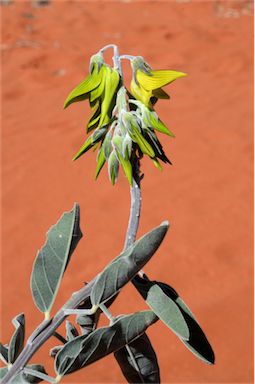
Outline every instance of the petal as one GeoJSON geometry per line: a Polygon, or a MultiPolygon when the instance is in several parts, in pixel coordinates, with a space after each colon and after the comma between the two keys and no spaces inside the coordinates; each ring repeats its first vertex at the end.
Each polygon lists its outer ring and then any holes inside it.
{"type": "Polygon", "coordinates": [[[92,73],[93,74],[88,75],[85,79],[74,88],[68,96],[64,104],[64,108],[67,108],[71,103],[76,102],[81,100],[80,97],[82,96],[87,99],[89,92],[90,92],[97,87],[98,87],[101,81],[102,77],[102,72],[101,70],[98,74],[97,72],[98,71],[94,69],[92,73]]]}
{"type": "Polygon", "coordinates": [[[76,160],[85,153],[91,148],[93,147],[94,143],[92,143],[92,136],[90,136],[85,142],[75,156],[74,155],[73,161],[76,160]]]}
{"type": "Polygon", "coordinates": [[[109,109],[111,105],[111,103],[118,87],[120,78],[119,73],[115,70],[113,68],[113,70],[109,67],[106,68],[107,71],[105,75],[105,86],[103,99],[101,107],[101,116],[99,124],[99,126],[104,123],[105,118],[108,114],[109,116],[109,109]]]}
{"type": "Polygon", "coordinates": [[[137,74],[136,74],[138,82],[147,90],[154,90],[162,87],[172,82],[178,78],[180,78],[186,76],[186,74],[181,72],[166,70],[151,71],[149,76],[140,70],[137,70],[137,74]]]}
{"type": "Polygon", "coordinates": [[[170,99],[170,96],[161,88],[157,88],[159,89],[155,89],[152,91],[152,95],[158,98],[159,99],[170,99]]]}
{"type": "Polygon", "coordinates": [[[141,86],[136,84],[136,83],[133,79],[130,86],[132,95],[138,100],[140,101],[147,106],[149,106],[150,100],[151,95],[152,97],[152,92],[150,91],[148,91],[141,86]]]}

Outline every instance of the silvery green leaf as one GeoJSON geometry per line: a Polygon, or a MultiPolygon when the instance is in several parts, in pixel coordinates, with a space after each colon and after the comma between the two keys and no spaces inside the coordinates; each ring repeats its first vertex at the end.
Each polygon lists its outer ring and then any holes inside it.
{"type": "MultiPolygon", "coordinates": [[[[39,378],[32,375],[23,373],[23,377],[24,383],[38,383],[42,381],[44,381],[43,380],[39,378]]],[[[44,374],[46,374],[46,372],[43,366],[39,364],[30,364],[32,365],[27,365],[26,367],[35,371],[40,372],[44,374]]],[[[18,381],[17,381],[17,384],[20,382],[18,381]]]]}
{"type": "Polygon", "coordinates": [[[198,358],[208,364],[214,364],[215,360],[215,356],[212,348],[203,331],[199,325],[194,315],[193,314],[184,302],[179,296],[177,292],[170,286],[164,283],[158,283],[162,288],[166,294],[174,300],[179,307],[189,328],[190,336],[189,340],[185,340],[181,338],[181,340],[188,349],[198,358]]]}
{"type": "Polygon", "coordinates": [[[75,338],[75,337],[79,336],[79,334],[76,328],[75,327],[71,322],[67,321],[66,322],[66,337],[68,341],[69,341],[75,338]]]}
{"type": "Polygon", "coordinates": [[[51,348],[49,353],[50,357],[55,358],[55,357],[59,351],[63,348],[63,345],[58,345],[60,346],[56,346],[52,348],[51,348]]]}
{"type": "MultiPolygon", "coordinates": [[[[21,384],[38,383],[42,381],[43,380],[39,378],[31,375],[26,374],[23,372],[21,372],[15,376],[10,382],[10,384],[21,384]]],[[[43,366],[38,364],[34,364],[30,365],[27,365],[26,367],[42,373],[46,374],[45,370],[43,366]]],[[[8,371],[8,370],[7,366],[6,368],[0,368],[0,377],[1,379],[5,376],[8,371]]]]}
{"type": "Polygon", "coordinates": [[[92,305],[98,305],[108,300],[122,288],[127,282],[131,280],[144,265],[149,261],[160,245],[164,238],[169,226],[168,222],[165,221],[159,226],[155,228],[136,241],[133,245],[123,252],[108,265],[100,274],[96,280],[91,292],[91,299],[92,305]]]}
{"type": "Polygon", "coordinates": [[[128,383],[160,383],[160,375],[158,363],[155,351],[154,350],[146,333],[145,333],[128,345],[136,364],[134,364],[133,360],[130,356],[127,348],[124,347],[115,352],[114,355],[120,367],[122,372],[128,383]]]}
{"type": "Polygon", "coordinates": [[[8,351],[8,363],[13,364],[19,355],[22,350],[24,345],[25,331],[25,319],[24,314],[20,314],[13,319],[12,322],[16,329],[13,335],[9,344],[8,351]]]}
{"type": "Polygon", "coordinates": [[[8,345],[3,345],[1,342],[0,345],[0,359],[6,364],[8,364],[8,345]]]}
{"type": "Polygon", "coordinates": [[[45,244],[38,253],[34,264],[31,279],[31,288],[34,301],[39,310],[47,315],[50,311],[58,291],[62,277],[72,254],[82,236],[82,233],[79,226],[80,215],[78,204],[75,204],[72,210],[63,214],[60,219],[47,233],[47,239],[45,244]]]}
{"type": "Polygon", "coordinates": [[[131,342],[141,335],[152,324],[157,321],[157,318],[152,311],[143,311],[128,315],[119,316],[111,326],[99,328],[88,335],[83,335],[78,337],[67,343],[57,355],[55,361],[55,370],[59,375],[63,375],[84,367],[121,348],[125,345],[131,342]]]}
{"type": "Polygon", "coordinates": [[[0,368],[0,379],[2,379],[6,374],[8,372],[8,368],[7,367],[4,367],[0,368]]]}
{"type": "Polygon", "coordinates": [[[190,336],[189,328],[185,319],[182,312],[179,307],[172,298],[167,295],[160,286],[156,282],[143,279],[137,276],[132,281],[138,291],[146,301],[148,305],[161,320],[175,333],[184,340],[188,340],[190,336]]]}

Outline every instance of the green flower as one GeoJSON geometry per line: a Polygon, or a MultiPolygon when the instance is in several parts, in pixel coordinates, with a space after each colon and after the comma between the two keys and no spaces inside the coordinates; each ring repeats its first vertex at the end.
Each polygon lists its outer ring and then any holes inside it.
{"type": "Polygon", "coordinates": [[[72,103],[89,99],[89,102],[92,109],[92,115],[88,122],[87,129],[88,132],[96,128],[99,128],[110,123],[112,117],[112,113],[114,106],[114,100],[120,81],[120,77],[118,71],[105,64],[103,58],[99,53],[91,58],[90,69],[90,74],[70,92],[64,104],[64,108],[68,107],[72,103]]]}
{"type": "Polygon", "coordinates": [[[146,107],[152,108],[153,102],[155,98],[164,99],[169,98],[168,94],[163,90],[161,88],[169,84],[178,78],[186,76],[186,73],[169,70],[152,70],[148,64],[144,60],[141,56],[136,56],[131,62],[132,67],[133,71],[133,76],[130,87],[131,89],[131,93],[135,98],[143,103],[146,107]]]}

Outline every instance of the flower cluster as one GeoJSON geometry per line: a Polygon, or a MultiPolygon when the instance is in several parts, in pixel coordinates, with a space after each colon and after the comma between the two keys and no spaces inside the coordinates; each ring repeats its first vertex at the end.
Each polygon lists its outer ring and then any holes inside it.
{"type": "MultiPolygon", "coordinates": [[[[153,107],[159,99],[169,99],[169,95],[161,88],[186,75],[185,73],[169,70],[152,70],[141,56],[129,56],[133,73],[129,92],[125,86],[120,68],[113,68],[106,64],[101,50],[98,54],[91,57],[89,75],[79,84],[73,90],[68,96],[64,104],[65,108],[72,103],[88,99],[92,113],[87,125],[87,133],[92,132],[75,156],[74,161],[93,147],[98,148],[97,163],[95,177],[97,177],[106,161],[108,162],[108,171],[110,180],[114,185],[117,179],[120,164],[131,186],[132,186],[134,161],[136,157],[149,156],[157,168],[162,169],[159,159],[165,163],[172,164],[165,154],[162,146],[158,139],[155,131],[174,137],[172,133],[159,118],[153,107]]],[[[122,56],[118,60],[119,63],[122,56]]]]}

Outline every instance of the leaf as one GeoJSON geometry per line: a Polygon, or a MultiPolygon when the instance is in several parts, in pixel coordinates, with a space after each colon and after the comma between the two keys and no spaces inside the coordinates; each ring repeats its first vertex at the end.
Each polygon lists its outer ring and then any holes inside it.
{"type": "Polygon", "coordinates": [[[160,374],[156,354],[154,350],[146,333],[145,333],[128,345],[135,360],[136,364],[139,369],[138,372],[128,352],[127,348],[122,348],[115,352],[114,355],[120,367],[122,372],[128,383],[160,383],[160,374]]]}
{"type": "Polygon", "coordinates": [[[169,297],[173,298],[179,307],[189,328],[190,336],[189,340],[183,340],[181,337],[181,340],[188,349],[198,358],[208,364],[214,364],[215,360],[215,356],[212,348],[203,331],[197,322],[196,318],[191,311],[173,288],[167,284],[163,283],[158,283],[169,297]]]}
{"type": "Polygon", "coordinates": [[[188,326],[182,313],[178,306],[172,298],[165,294],[161,287],[154,281],[150,281],[136,276],[132,281],[138,291],[146,301],[148,305],[161,320],[178,336],[188,341],[190,335],[188,326]]]}
{"type": "Polygon", "coordinates": [[[13,319],[12,322],[16,329],[13,335],[9,344],[8,351],[8,362],[9,364],[13,364],[19,355],[22,350],[24,345],[25,331],[25,319],[24,314],[20,314],[13,319]]]}
{"type": "Polygon", "coordinates": [[[159,226],[150,231],[138,240],[129,248],[123,252],[108,265],[99,275],[96,280],[91,292],[91,296],[90,296],[92,305],[99,305],[109,299],[121,289],[128,281],[132,279],[143,266],[147,263],[157,250],[164,238],[169,226],[168,222],[165,221],[159,226]]]}
{"type": "Polygon", "coordinates": [[[106,160],[102,149],[101,147],[98,153],[97,162],[97,163],[95,175],[95,178],[96,180],[101,170],[104,165],[106,160]]]}
{"type": "Polygon", "coordinates": [[[79,336],[79,334],[76,328],[75,327],[71,322],[67,321],[66,322],[66,337],[68,341],[69,341],[75,338],[75,337],[79,336]]]}
{"type": "MultiPolygon", "coordinates": [[[[21,372],[13,378],[10,382],[10,384],[21,384],[34,383],[38,383],[42,381],[42,379],[40,379],[31,375],[28,375],[23,372],[21,372]]],[[[38,364],[31,364],[33,365],[28,365],[25,367],[32,369],[46,374],[46,372],[43,366],[38,364]]],[[[0,379],[2,379],[7,373],[9,368],[5,367],[4,368],[0,368],[0,379]]]]}
{"type": "Polygon", "coordinates": [[[142,311],[130,315],[120,316],[111,326],[99,328],[88,335],[89,336],[83,335],[78,337],[64,345],[61,351],[57,354],[55,362],[55,370],[59,375],[63,375],[69,373],[86,366],[119,349],[131,342],[141,335],[152,324],[157,321],[157,318],[152,311],[142,311]]]}
{"type": "MultiPolygon", "coordinates": [[[[38,383],[42,381],[44,381],[43,380],[39,378],[29,374],[24,374],[23,372],[23,379],[25,380],[24,383],[38,383]]],[[[46,372],[43,366],[39,364],[34,364],[30,365],[27,365],[26,367],[38,372],[40,372],[44,374],[46,374],[46,372]]],[[[18,380],[17,383],[18,384],[18,380]]]]}
{"type": "Polygon", "coordinates": [[[80,217],[79,206],[75,203],[72,210],[63,214],[60,219],[47,233],[46,243],[38,253],[34,264],[31,279],[31,288],[34,301],[39,310],[48,315],[53,304],[59,288],[62,277],[72,254],[82,236],[82,233],[79,226],[80,217]]]}
{"type": "Polygon", "coordinates": [[[6,374],[8,372],[8,368],[7,367],[4,367],[0,368],[0,379],[2,379],[6,374]]]}
{"type": "Polygon", "coordinates": [[[1,342],[0,344],[0,357],[2,361],[6,364],[8,364],[8,345],[3,345],[1,342]]]}

